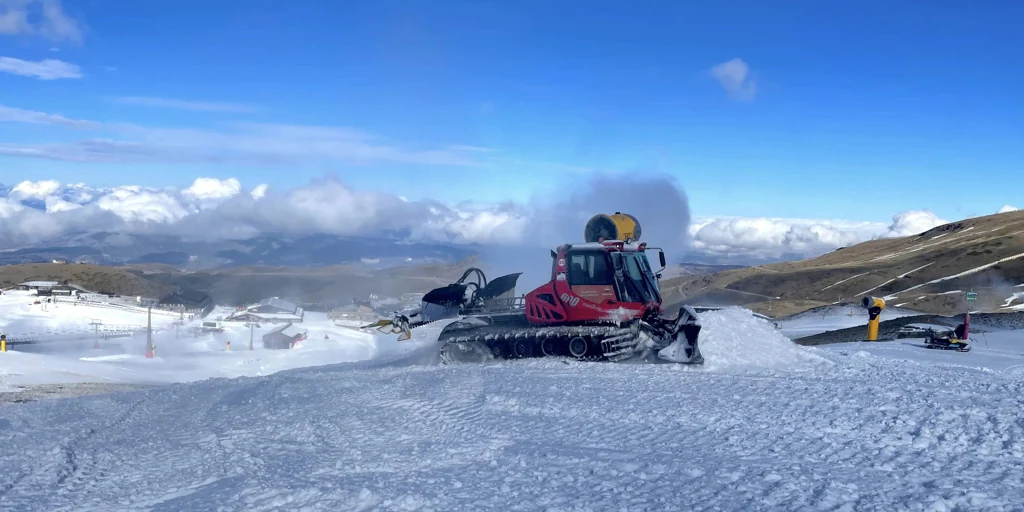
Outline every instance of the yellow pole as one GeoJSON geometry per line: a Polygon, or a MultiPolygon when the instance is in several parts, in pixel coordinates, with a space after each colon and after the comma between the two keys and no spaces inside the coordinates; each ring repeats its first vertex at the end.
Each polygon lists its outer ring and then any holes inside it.
{"type": "Polygon", "coordinates": [[[879,317],[876,317],[868,321],[868,341],[877,341],[878,334],[879,328],[879,317]]]}
{"type": "Polygon", "coordinates": [[[6,336],[2,336],[1,338],[0,336],[0,352],[5,352],[7,351],[6,340],[6,336]]]}
{"type": "Polygon", "coordinates": [[[879,329],[880,314],[885,307],[885,301],[880,298],[867,296],[862,299],[862,306],[868,310],[869,317],[868,324],[868,332],[867,341],[877,341],[879,329]]]}

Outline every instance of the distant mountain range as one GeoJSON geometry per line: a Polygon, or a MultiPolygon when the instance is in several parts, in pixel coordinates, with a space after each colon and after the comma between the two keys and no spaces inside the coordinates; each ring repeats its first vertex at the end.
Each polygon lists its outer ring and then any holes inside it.
{"type": "Polygon", "coordinates": [[[57,259],[65,259],[72,263],[89,263],[109,265],[164,264],[184,270],[204,270],[248,266],[310,267],[360,263],[373,267],[398,266],[455,262],[475,254],[474,246],[434,243],[413,243],[394,239],[353,236],[320,235],[296,236],[269,234],[243,240],[191,241],[179,236],[97,232],[71,234],[41,245],[0,251],[0,265],[48,262],[57,259]]]}

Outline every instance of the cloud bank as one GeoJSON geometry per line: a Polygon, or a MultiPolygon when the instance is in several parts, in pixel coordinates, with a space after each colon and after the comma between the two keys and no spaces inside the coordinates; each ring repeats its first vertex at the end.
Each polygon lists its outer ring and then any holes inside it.
{"type": "Polygon", "coordinates": [[[718,218],[699,218],[689,227],[695,253],[707,261],[768,261],[809,257],[877,238],[912,236],[948,222],[927,210],[911,210],[894,215],[890,224],[875,222],[858,222],[846,220],[827,220],[772,218],[763,217],[753,218],[724,217],[718,218]]]}
{"type": "Polygon", "coordinates": [[[628,212],[640,219],[646,241],[664,248],[670,260],[752,263],[814,256],[874,238],[913,235],[947,222],[928,210],[913,210],[895,215],[890,223],[774,218],[692,217],[683,187],[670,177],[636,178],[598,173],[566,196],[537,198],[527,204],[455,205],[429,200],[412,201],[387,192],[355,189],[335,179],[321,179],[286,191],[261,184],[248,189],[236,178],[198,177],[189,187],[154,188],[128,185],[100,189],[83,184],[63,184],[53,180],[26,181],[0,189],[0,243],[15,247],[55,240],[68,233],[107,232],[181,235],[194,239],[242,239],[268,233],[354,235],[385,235],[413,241],[456,243],[505,248],[504,253],[518,260],[512,247],[544,252],[558,244],[582,239],[584,222],[596,213],[628,212]]]}

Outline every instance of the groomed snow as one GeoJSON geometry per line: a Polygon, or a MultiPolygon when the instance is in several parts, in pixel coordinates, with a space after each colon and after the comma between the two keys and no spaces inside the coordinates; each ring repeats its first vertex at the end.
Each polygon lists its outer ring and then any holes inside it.
{"type": "Polygon", "coordinates": [[[410,342],[388,344],[367,361],[288,370],[257,378],[214,379],[135,392],[0,407],[0,502],[9,510],[594,510],[1017,510],[1024,501],[1024,376],[1010,364],[1024,353],[1009,333],[1002,345],[965,354],[925,350],[912,344],[866,343],[817,349],[790,345],[769,323],[738,309],[701,313],[708,364],[703,368],[539,360],[442,366],[430,341],[441,326],[427,326],[410,342]],[[1001,355],[1009,361],[1001,372],[992,367],[1001,355]]]}

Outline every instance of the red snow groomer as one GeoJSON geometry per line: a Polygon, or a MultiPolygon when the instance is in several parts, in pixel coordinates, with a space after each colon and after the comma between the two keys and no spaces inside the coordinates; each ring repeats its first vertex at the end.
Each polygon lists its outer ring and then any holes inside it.
{"type": "Polygon", "coordinates": [[[488,282],[480,268],[469,268],[455,283],[429,291],[415,310],[366,326],[401,333],[399,340],[409,339],[413,328],[438,320],[456,318],[438,334],[443,362],[463,361],[489,356],[501,359],[541,357],[570,357],[583,360],[639,361],[702,364],[704,360],[697,343],[701,326],[691,306],[682,306],[675,318],[663,318],[659,278],[666,265],[664,251],[637,242],[642,231],[634,216],[617,212],[613,215],[596,215],[588,221],[584,230],[584,243],[562,245],[551,252],[552,268],[550,281],[522,296],[515,295],[516,283],[521,273],[504,275],[488,282]],[[654,271],[645,253],[651,250],[658,250],[660,269],[654,271]]]}

